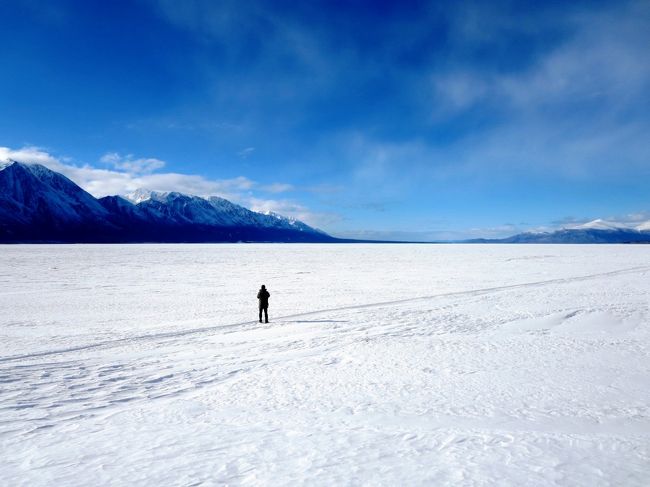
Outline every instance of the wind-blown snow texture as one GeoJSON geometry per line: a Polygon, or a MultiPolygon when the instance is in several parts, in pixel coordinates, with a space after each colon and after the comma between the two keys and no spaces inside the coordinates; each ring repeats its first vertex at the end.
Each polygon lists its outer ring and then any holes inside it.
{"type": "Polygon", "coordinates": [[[648,486],[650,469],[650,246],[382,245],[193,245],[5,246],[0,253],[1,354],[0,359],[0,477],[4,485],[299,485],[577,485],[648,486]],[[271,290],[271,324],[256,324],[256,291],[262,282],[271,290]]]}

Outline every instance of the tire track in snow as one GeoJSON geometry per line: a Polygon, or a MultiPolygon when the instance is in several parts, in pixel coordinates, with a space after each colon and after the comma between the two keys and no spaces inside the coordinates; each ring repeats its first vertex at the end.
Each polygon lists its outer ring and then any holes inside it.
{"type": "MultiPolygon", "coordinates": [[[[333,312],[388,306],[448,297],[476,296],[515,289],[529,288],[554,284],[561,284],[585,281],[592,279],[645,271],[650,271],[650,266],[637,266],[629,268],[581,276],[561,278],[502,286],[491,287],[464,291],[459,291],[387,301],[322,309],[314,311],[281,316],[274,319],[278,321],[310,316],[333,312]]],[[[162,340],[168,338],[177,338],[205,333],[228,331],[249,325],[248,330],[258,328],[257,324],[251,325],[251,319],[247,321],[224,325],[216,325],[179,331],[162,332],[110,340],[67,348],[4,357],[0,357],[0,363],[4,363],[22,360],[26,360],[88,350],[110,348],[114,348],[123,345],[152,340],[162,340]]]]}

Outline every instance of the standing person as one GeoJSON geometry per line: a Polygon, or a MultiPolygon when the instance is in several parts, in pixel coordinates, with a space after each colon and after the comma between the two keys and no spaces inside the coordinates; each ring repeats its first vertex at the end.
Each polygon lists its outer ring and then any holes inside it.
{"type": "Polygon", "coordinates": [[[259,322],[262,323],[262,312],[264,312],[265,318],[265,322],[268,323],[268,300],[271,294],[266,290],[265,285],[262,285],[257,295],[259,303],[259,322]]]}

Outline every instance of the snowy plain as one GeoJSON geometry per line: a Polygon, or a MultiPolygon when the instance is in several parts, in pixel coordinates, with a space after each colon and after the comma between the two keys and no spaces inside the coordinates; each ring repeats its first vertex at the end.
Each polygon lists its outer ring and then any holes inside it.
{"type": "Polygon", "coordinates": [[[600,245],[238,245],[59,245],[0,246],[0,474],[4,486],[157,485],[575,485],[650,486],[650,246],[600,245]],[[257,323],[256,292],[263,282],[270,291],[270,324],[257,323]]]}

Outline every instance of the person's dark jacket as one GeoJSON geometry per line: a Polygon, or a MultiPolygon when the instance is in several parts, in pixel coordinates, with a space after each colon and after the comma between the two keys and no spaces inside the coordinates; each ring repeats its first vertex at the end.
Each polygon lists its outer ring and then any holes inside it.
{"type": "Polygon", "coordinates": [[[268,300],[270,296],[270,293],[265,289],[260,289],[259,293],[258,291],[257,297],[259,301],[259,307],[262,308],[267,308],[268,306],[268,300]]]}

